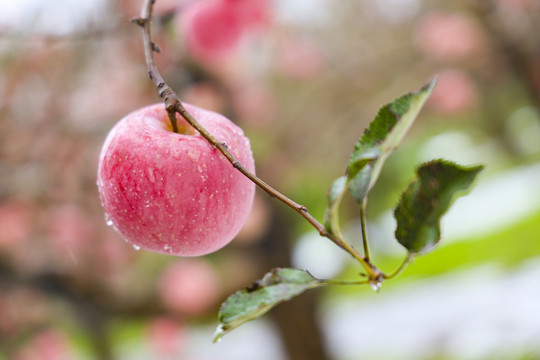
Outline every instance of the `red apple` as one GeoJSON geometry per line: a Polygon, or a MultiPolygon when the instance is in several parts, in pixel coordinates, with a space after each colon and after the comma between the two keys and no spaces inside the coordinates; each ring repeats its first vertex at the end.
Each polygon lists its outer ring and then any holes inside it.
{"type": "Polygon", "coordinates": [[[262,28],[270,22],[271,16],[271,2],[267,0],[206,0],[189,2],[176,19],[176,26],[179,32],[185,39],[187,49],[196,59],[207,62],[221,61],[227,56],[232,54],[249,32],[262,28]]]}
{"type": "MultiPolygon", "coordinates": [[[[198,256],[214,252],[229,243],[241,229],[251,209],[255,188],[254,184],[235,169],[218,150],[211,145],[182,118],[178,116],[179,134],[172,131],[164,105],[160,103],[132,112],[117,123],[107,136],[100,155],[98,169],[98,186],[103,206],[109,222],[135,247],[157,252],[185,256],[198,256]]],[[[232,154],[250,171],[254,172],[254,163],[249,141],[244,135],[242,130],[222,115],[188,104],[184,104],[187,111],[221,142],[226,143],[232,154]]]]}
{"type": "Polygon", "coordinates": [[[38,360],[42,359],[57,360],[64,360],[73,359],[73,353],[69,341],[66,336],[54,329],[47,330],[44,330],[36,335],[22,348],[16,351],[11,358],[13,360],[38,360]]]}
{"type": "Polygon", "coordinates": [[[15,200],[10,200],[0,205],[0,250],[4,250],[9,249],[26,240],[30,236],[32,229],[31,213],[30,206],[26,203],[15,200]]]}
{"type": "Polygon", "coordinates": [[[220,0],[212,0],[195,2],[185,9],[181,16],[177,18],[177,23],[180,29],[180,33],[184,35],[186,39],[186,44],[190,52],[196,57],[201,59],[212,60],[222,57],[236,47],[241,39],[245,29],[245,25],[239,13],[232,7],[220,0]]]}
{"type": "Polygon", "coordinates": [[[157,289],[158,294],[165,307],[172,312],[177,313],[194,316],[201,315],[217,302],[221,293],[220,280],[214,267],[209,263],[199,259],[191,259],[178,261],[168,266],[160,276],[157,289]]]}
{"type": "Polygon", "coordinates": [[[249,26],[258,27],[262,27],[268,24],[271,20],[271,6],[272,8],[271,0],[223,0],[222,2],[235,11],[244,23],[249,26]]]}
{"type": "Polygon", "coordinates": [[[438,73],[438,84],[431,96],[428,103],[431,107],[441,113],[448,114],[459,114],[474,107],[479,101],[480,94],[474,81],[467,73],[459,69],[447,69],[438,73]]]}
{"type": "Polygon", "coordinates": [[[149,322],[146,336],[150,346],[154,349],[156,357],[160,359],[172,359],[180,353],[186,339],[186,334],[187,328],[181,325],[175,320],[172,318],[162,316],[150,320],[149,322]]]}
{"type": "Polygon", "coordinates": [[[476,54],[486,46],[485,35],[480,25],[472,18],[460,13],[432,12],[424,16],[420,21],[416,30],[416,41],[419,48],[427,55],[437,58],[447,60],[453,60],[476,54]]]}

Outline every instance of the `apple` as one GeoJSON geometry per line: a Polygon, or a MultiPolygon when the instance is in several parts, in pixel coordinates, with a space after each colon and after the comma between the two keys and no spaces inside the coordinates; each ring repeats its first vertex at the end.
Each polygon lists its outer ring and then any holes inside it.
{"type": "Polygon", "coordinates": [[[41,331],[31,339],[29,343],[25,344],[26,345],[16,351],[10,359],[17,360],[37,360],[41,359],[60,360],[64,360],[73,359],[73,352],[69,343],[69,339],[65,335],[54,329],[47,329],[41,331]]]}
{"type": "Polygon", "coordinates": [[[212,62],[221,60],[235,50],[249,32],[263,27],[270,22],[271,14],[271,2],[267,0],[207,0],[188,3],[175,20],[178,32],[185,38],[186,46],[191,55],[199,60],[212,62]]]}
{"type": "Polygon", "coordinates": [[[471,18],[461,13],[441,12],[430,12],[421,19],[416,29],[416,43],[420,50],[431,57],[446,60],[454,60],[473,55],[478,54],[480,50],[484,49],[486,45],[485,35],[480,25],[471,18]]]}
{"type": "Polygon", "coordinates": [[[28,239],[32,232],[31,207],[27,204],[23,202],[15,200],[10,200],[0,205],[0,232],[0,250],[6,250],[12,248],[18,244],[23,242],[28,239]]]}
{"type": "Polygon", "coordinates": [[[428,101],[429,105],[440,113],[452,115],[458,114],[474,108],[479,102],[480,94],[476,84],[469,74],[459,69],[446,69],[438,73],[438,85],[434,90],[428,101]]]}
{"type": "MultiPolygon", "coordinates": [[[[179,133],[173,132],[164,105],[160,103],[143,108],[128,114],[115,125],[108,135],[102,147],[98,165],[98,189],[108,222],[137,248],[180,256],[201,256],[218,250],[231,241],[240,230],[249,214],[254,197],[255,185],[232,166],[229,161],[182,118],[178,116],[179,133]]],[[[241,129],[224,116],[186,103],[184,108],[221,142],[226,144],[229,150],[249,171],[254,172],[254,162],[249,141],[241,129]]]]}
{"type": "Polygon", "coordinates": [[[187,328],[181,325],[175,320],[172,318],[162,316],[149,320],[146,337],[151,347],[154,349],[156,357],[163,359],[171,359],[180,353],[186,339],[186,335],[187,328]]]}
{"type": "Polygon", "coordinates": [[[183,260],[174,262],[167,267],[160,276],[157,286],[157,292],[159,297],[166,308],[174,313],[197,316],[202,314],[218,301],[221,293],[220,280],[215,268],[211,264],[200,259],[185,259],[183,260]]]}
{"type": "Polygon", "coordinates": [[[243,23],[251,27],[262,27],[268,24],[271,19],[271,0],[222,0],[229,8],[234,10],[238,15],[243,23]]]}
{"type": "Polygon", "coordinates": [[[186,45],[190,52],[198,58],[210,60],[221,57],[235,48],[241,39],[245,29],[245,25],[235,9],[222,1],[217,0],[195,2],[185,9],[177,19],[177,23],[181,34],[184,34],[186,41],[186,45]]]}

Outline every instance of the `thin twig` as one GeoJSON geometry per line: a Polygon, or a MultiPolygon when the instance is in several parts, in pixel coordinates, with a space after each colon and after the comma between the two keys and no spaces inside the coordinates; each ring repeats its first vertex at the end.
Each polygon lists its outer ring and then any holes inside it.
{"type": "Polygon", "coordinates": [[[405,268],[408,264],[408,263],[412,261],[413,257],[414,256],[410,253],[408,253],[404,260],[396,270],[389,274],[383,274],[383,278],[386,279],[390,279],[395,277],[401,273],[405,268]]]}
{"type": "Polygon", "coordinates": [[[153,43],[151,36],[151,22],[154,0],[145,0],[141,13],[141,18],[132,20],[141,27],[145,55],[149,77],[154,83],[158,91],[160,97],[164,103],[174,130],[177,112],[211,144],[221,152],[234,167],[272,197],[277,199],[297,212],[315,228],[321,236],[326,237],[355,258],[365,267],[369,274],[370,278],[380,277],[381,272],[368,262],[351,246],[340,238],[336,237],[328,232],[325,227],[310,214],[305,206],[297,203],[273,188],[242,165],[228,149],[227,144],[218,140],[210,133],[184,108],[179,97],[166,83],[159,72],[154,57],[154,53],[158,47],[153,43]]]}

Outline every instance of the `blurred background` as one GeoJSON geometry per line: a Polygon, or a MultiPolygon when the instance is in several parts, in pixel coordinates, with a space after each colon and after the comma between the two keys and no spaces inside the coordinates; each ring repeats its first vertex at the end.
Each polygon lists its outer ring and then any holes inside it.
{"type": "MultiPolygon", "coordinates": [[[[230,293],[247,286],[274,266],[296,266],[323,278],[358,279],[359,266],[327,240],[319,237],[295,212],[258,191],[252,213],[240,235],[222,251],[200,258],[180,258],[136,250],[106,224],[95,182],[99,150],[110,128],[128,112],[159,101],[153,83],[148,79],[139,29],[129,21],[140,13],[141,0],[0,0],[0,359],[28,360],[99,359],[269,360],[438,359],[540,359],[540,115],[540,2],[536,0],[374,0],[156,0],[153,38],[163,51],[156,57],[161,74],[185,101],[224,113],[243,128],[251,140],[259,176],[309,210],[322,222],[328,186],[343,173],[354,144],[382,105],[438,76],[438,86],[403,144],[387,162],[368,204],[368,224],[373,260],[383,271],[392,272],[406,253],[393,239],[392,209],[420,162],[441,157],[467,165],[487,165],[471,194],[458,200],[442,222],[443,241],[432,253],[416,259],[397,279],[385,283],[379,294],[366,287],[333,287],[304,294],[228,335],[218,344],[211,344],[219,305],[230,293]]],[[[341,216],[348,240],[361,247],[357,210],[350,198],[344,202],[341,216]]]]}

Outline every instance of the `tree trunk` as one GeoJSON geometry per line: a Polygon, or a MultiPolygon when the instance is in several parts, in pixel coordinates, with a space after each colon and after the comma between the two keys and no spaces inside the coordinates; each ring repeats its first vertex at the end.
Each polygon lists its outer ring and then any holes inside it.
{"type": "MultiPolygon", "coordinates": [[[[330,360],[328,352],[325,346],[324,336],[321,330],[316,314],[320,292],[317,288],[307,292],[287,302],[280,304],[269,312],[270,317],[278,327],[289,360],[330,360]]],[[[264,272],[276,267],[291,267],[290,257],[293,238],[292,231],[292,218],[294,214],[291,210],[274,201],[269,201],[272,212],[272,220],[269,229],[260,245],[261,264],[266,267],[263,271],[264,272]]]]}

